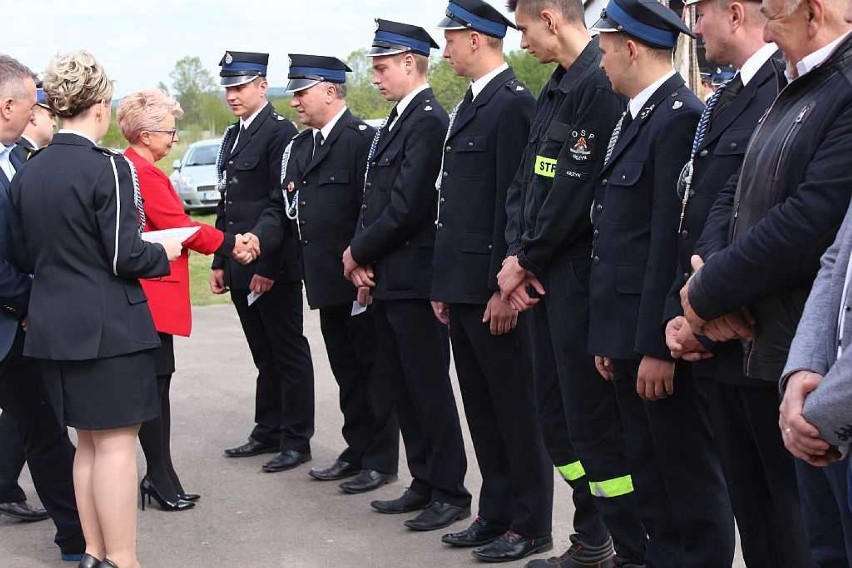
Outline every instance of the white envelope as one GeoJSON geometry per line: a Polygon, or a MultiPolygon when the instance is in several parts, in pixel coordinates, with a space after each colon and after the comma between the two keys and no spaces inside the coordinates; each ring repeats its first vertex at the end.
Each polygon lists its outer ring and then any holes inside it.
{"type": "Polygon", "coordinates": [[[141,236],[144,241],[155,243],[161,243],[168,240],[179,240],[181,243],[185,241],[197,232],[201,228],[196,226],[197,227],[187,227],[173,228],[155,231],[143,232],[141,236]]]}

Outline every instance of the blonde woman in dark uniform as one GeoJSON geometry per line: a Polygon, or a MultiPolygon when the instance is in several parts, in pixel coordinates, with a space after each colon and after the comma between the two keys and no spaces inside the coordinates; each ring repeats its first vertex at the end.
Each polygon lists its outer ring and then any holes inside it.
{"type": "Polygon", "coordinates": [[[47,102],[63,123],[50,145],[37,154],[18,171],[11,189],[12,201],[19,216],[12,225],[18,252],[33,278],[24,355],[41,360],[46,384],[61,421],[77,430],[78,444],[74,467],[74,485],[87,551],[79,565],[83,568],[140,568],[136,555],[136,438],[140,423],[158,416],[159,406],[152,350],[160,345],[138,278],[168,275],[170,260],[180,256],[181,243],[152,244],[141,241],[140,229],[146,222],[136,207],[140,202],[135,173],[124,157],[96,145],[109,128],[113,87],[100,64],[88,52],[80,51],[57,55],[43,76],[47,102]]]}

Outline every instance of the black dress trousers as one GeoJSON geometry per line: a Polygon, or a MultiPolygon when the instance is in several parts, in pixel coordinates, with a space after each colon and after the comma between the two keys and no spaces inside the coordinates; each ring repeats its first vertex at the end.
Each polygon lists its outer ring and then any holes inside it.
{"type": "Polygon", "coordinates": [[[24,335],[20,328],[15,342],[6,358],[0,364],[0,407],[17,421],[27,461],[36,491],[43,505],[50,515],[57,529],[55,541],[63,553],[79,553],[86,549],[76,505],[72,473],[75,450],[68,437],[66,428],[60,425],[57,413],[51,405],[39,371],[39,365],[33,360],[21,356],[24,335]]]}
{"type": "Polygon", "coordinates": [[[247,301],[248,289],[231,289],[231,297],[240,319],[258,373],[256,395],[255,427],[250,438],[265,444],[279,445],[281,451],[294,450],[303,453],[310,453],[310,439],[314,432],[314,377],[309,345],[303,334],[303,307],[301,282],[278,282],[249,307],[247,301]]]}
{"type": "Polygon", "coordinates": [[[320,325],[332,372],[339,386],[339,400],[344,419],[342,434],[348,446],[338,458],[357,467],[388,473],[398,472],[399,448],[399,430],[394,409],[392,392],[382,386],[388,385],[388,378],[378,377],[374,374],[386,372],[381,365],[374,365],[376,350],[376,335],[374,315],[372,308],[356,316],[351,315],[351,304],[320,308],[320,325]]]}
{"type": "Polygon", "coordinates": [[[17,421],[7,412],[2,412],[0,416],[0,503],[8,503],[26,501],[26,494],[17,482],[25,462],[25,455],[22,441],[17,421]]]}
{"type": "Polygon", "coordinates": [[[386,369],[395,399],[399,423],[405,445],[409,468],[413,478],[410,489],[435,501],[465,507],[470,504],[471,496],[463,485],[467,464],[457,408],[449,377],[449,343],[447,330],[435,317],[429,302],[425,300],[394,300],[386,301],[376,299],[374,303],[376,322],[378,355],[386,369]]]}
{"type": "Polygon", "coordinates": [[[472,304],[452,304],[450,308],[450,335],[461,394],[464,400],[467,420],[483,479],[479,500],[479,516],[491,522],[502,523],[515,533],[531,537],[550,535],[552,527],[553,477],[550,461],[543,443],[537,416],[528,346],[524,337],[523,322],[507,335],[491,336],[489,324],[481,323],[485,306],[472,304]]]}

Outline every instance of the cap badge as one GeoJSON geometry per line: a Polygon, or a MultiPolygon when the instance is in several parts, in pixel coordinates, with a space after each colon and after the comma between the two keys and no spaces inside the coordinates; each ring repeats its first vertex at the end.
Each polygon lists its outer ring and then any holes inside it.
{"type": "Polygon", "coordinates": [[[233,63],[233,56],[228,52],[226,52],[225,61],[226,64],[229,65],[233,63]]]}

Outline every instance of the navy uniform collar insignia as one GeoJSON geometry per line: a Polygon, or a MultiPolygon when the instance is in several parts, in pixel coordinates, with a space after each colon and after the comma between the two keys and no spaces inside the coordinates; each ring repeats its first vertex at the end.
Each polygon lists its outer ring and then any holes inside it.
{"type": "Polygon", "coordinates": [[[654,109],[655,105],[653,104],[647,107],[646,107],[640,112],[639,117],[642,120],[646,119],[654,109]]]}

